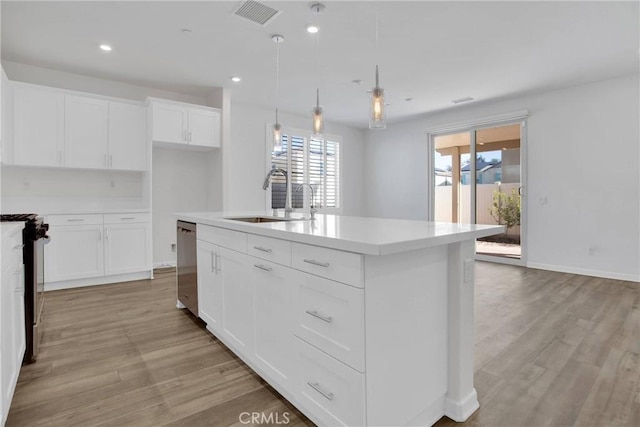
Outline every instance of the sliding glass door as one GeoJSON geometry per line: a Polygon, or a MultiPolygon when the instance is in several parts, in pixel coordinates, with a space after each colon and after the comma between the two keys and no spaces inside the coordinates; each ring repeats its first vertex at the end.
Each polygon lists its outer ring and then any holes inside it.
{"type": "Polygon", "coordinates": [[[522,258],[521,243],[521,192],[522,186],[521,123],[474,129],[463,132],[435,135],[432,140],[433,168],[432,174],[433,190],[433,220],[440,222],[505,225],[506,232],[500,235],[479,239],[476,245],[476,255],[480,259],[518,262],[522,258]]]}

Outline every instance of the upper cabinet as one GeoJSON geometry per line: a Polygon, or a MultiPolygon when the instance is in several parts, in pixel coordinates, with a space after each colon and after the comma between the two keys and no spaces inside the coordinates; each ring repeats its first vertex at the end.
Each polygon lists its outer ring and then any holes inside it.
{"type": "Polygon", "coordinates": [[[108,168],[108,102],[103,100],[90,98],[65,95],[65,167],[101,169],[108,168]]]}
{"type": "Polygon", "coordinates": [[[201,149],[220,147],[221,134],[221,113],[219,109],[214,108],[155,99],[149,99],[152,113],[152,140],[159,143],[170,144],[180,144],[186,147],[201,149]]]}
{"type": "Polygon", "coordinates": [[[147,170],[146,106],[115,102],[109,101],[109,129],[108,133],[109,161],[110,168],[121,170],[147,170]]]}
{"type": "Polygon", "coordinates": [[[3,142],[4,147],[11,144],[13,159],[3,157],[3,162],[19,165],[95,169],[105,169],[143,171],[148,170],[148,142],[146,134],[147,119],[145,106],[139,103],[125,101],[121,102],[98,96],[86,96],[61,90],[25,84],[14,84],[12,93],[13,131],[13,138],[3,142]]]}
{"type": "MultiPolygon", "coordinates": [[[[64,94],[54,91],[50,91],[43,88],[20,86],[15,86],[13,90],[13,163],[19,165],[58,167],[64,165],[64,134],[65,122],[64,115],[65,103],[64,94]]],[[[7,145],[11,141],[2,141],[7,145]]]]}

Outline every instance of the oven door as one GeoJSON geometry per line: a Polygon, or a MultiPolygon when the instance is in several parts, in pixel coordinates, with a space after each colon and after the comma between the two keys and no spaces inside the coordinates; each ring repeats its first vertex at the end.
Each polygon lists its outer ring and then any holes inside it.
{"type": "Polygon", "coordinates": [[[49,237],[41,237],[34,242],[34,268],[35,266],[34,276],[33,309],[33,321],[32,350],[31,361],[35,361],[39,350],[39,346],[42,338],[41,321],[45,295],[44,290],[44,285],[45,281],[44,274],[44,246],[50,241],[49,237]]]}

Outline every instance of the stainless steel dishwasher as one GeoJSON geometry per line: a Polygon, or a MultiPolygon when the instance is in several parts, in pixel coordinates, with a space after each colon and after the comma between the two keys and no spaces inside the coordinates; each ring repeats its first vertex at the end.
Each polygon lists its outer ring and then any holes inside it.
{"type": "Polygon", "coordinates": [[[177,299],[196,316],[198,316],[197,270],[197,253],[196,230],[196,224],[182,221],[177,221],[177,299]]]}

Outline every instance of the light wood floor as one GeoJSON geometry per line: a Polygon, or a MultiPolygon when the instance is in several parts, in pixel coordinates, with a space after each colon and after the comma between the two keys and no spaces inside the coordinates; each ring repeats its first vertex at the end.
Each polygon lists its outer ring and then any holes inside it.
{"type": "MultiPolygon", "coordinates": [[[[180,425],[191,426],[241,426],[239,417],[242,412],[289,415],[289,425],[313,425],[217,341],[191,316],[175,308],[175,273],[157,273],[155,280],[53,292],[46,295],[43,345],[37,363],[23,368],[6,426],[180,425]]],[[[437,426],[484,426],[491,427],[532,426],[640,426],[640,284],[483,263],[476,263],[476,383],[481,407],[464,425],[443,418],[437,426]]]]}

